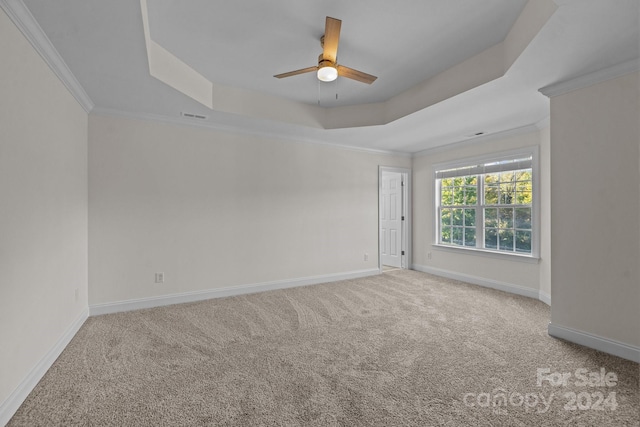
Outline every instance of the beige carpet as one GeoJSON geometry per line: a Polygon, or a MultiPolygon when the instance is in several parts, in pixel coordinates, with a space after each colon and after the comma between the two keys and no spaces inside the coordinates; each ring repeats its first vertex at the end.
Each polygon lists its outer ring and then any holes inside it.
{"type": "Polygon", "coordinates": [[[223,425],[384,426],[409,425],[422,426],[640,426],[639,365],[548,337],[549,308],[537,301],[412,271],[395,270],[375,277],[90,318],[9,423],[13,426],[102,425],[125,426],[223,425]],[[599,373],[601,368],[618,376],[614,384],[609,374],[609,387],[582,385],[575,375],[578,369],[599,373]],[[547,379],[537,386],[537,369],[549,369],[545,378],[558,381],[563,373],[571,374],[564,386],[553,387],[547,379]]]}

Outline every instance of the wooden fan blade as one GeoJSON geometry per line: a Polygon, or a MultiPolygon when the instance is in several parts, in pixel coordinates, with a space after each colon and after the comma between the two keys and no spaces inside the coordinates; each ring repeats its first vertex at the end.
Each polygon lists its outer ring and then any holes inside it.
{"type": "Polygon", "coordinates": [[[377,77],[351,68],[340,65],[337,65],[338,75],[344,77],[359,81],[368,84],[372,84],[377,78],[377,77]]]}
{"type": "Polygon", "coordinates": [[[338,62],[337,61],[337,54],[340,35],[341,25],[341,20],[333,18],[327,16],[326,18],[324,39],[323,46],[323,59],[329,60],[334,63],[338,62]]]}
{"type": "Polygon", "coordinates": [[[312,66],[314,67],[309,67],[302,69],[297,70],[284,73],[276,75],[274,75],[274,77],[279,78],[283,78],[293,76],[310,72],[317,71],[318,67],[316,66],[312,66]]]}

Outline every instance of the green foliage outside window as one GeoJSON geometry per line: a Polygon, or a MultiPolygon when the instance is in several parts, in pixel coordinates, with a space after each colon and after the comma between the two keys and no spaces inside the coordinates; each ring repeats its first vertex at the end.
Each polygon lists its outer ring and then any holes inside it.
{"type": "Polygon", "coordinates": [[[475,209],[464,209],[465,206],[476,205],[478,197],[478,176],[468,176],[464,177],[446,178],[441,180],[441,205],[443,208],[441,211],[441,242],[451,244],[463,246],[476,246],[476,213],[475,209]]]}
{"type": "Polygon", "coordinates": [[[502,251],[525,253],[531,253],[532,229],[532,189],[533,178],[531,169],[446,178],[440,179],[440,198],[439,202],[440,224],[440,243],[457,246],[478,247],[477,232],[484,233],[483,241],[480,247],[502,251]]]}

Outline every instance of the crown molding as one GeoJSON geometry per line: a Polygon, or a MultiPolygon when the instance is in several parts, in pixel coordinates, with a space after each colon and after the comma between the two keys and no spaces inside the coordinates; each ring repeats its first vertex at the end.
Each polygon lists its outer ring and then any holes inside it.
{"type": "Polygon", "coordinates": [[[321,145],[338,149],[360,152],[377,155],[382,155],[411,158],[412,154],[407,152],[373,149],[333,143],[317,139],[292,135],[280,132],[257,130],[203,120],[179,116],[175,117],[148,113],[134,112],[99,107],[95,107],[91,112],[92,115],[97,115],[158,122],[168,124],[201,128],[230,133],[248,135],[266,138],[282,139],[298,143],[304,143],[321,145]]]}
{"type": "Polygon", "coordinates": [[[544,121],[544,119],[540,122],[498,132],[476,137],[474,137],[434,147],[417,152],[412,155],[413,158],[418,158],[465,147],[469,145],[501,139],[527,133],[538,132],[542,129],[538,125],[544,121]]]}
{"type": "Polygon", "coordinates": [[[540,89],[539,92],[548,97],[555,97],[573,91],[594,85],[598,83],[617,78],[640,70],[640,59],[636,59],[625,62],[587,74],[563,81],[549,85],[540,89]]]}
{"type": "Polygon", "coordinates": [[[23,34],[25,37],[78,102],[87,113],[91,112],[95,105],[78,81],[33,16],[22,0],[0,0],[0,6],[23,34]]]}

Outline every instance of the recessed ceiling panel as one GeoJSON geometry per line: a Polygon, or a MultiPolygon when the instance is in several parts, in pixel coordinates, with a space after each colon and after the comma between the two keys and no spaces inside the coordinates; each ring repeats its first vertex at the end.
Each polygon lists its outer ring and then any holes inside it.
{"type": "Polygon", "coordinates": [[[526,0],[449,0],[409,1],[400,3],[378,0],[302,2],[298,0],[219,2],[196,0],[185,2],[148,1],[150,30],[154,40],[214,83],[247,88],[310,104],[321,102],[324,106],[346,105],[384,101],[484,50],[502,41],[526,4],[526,0]],[[316,65],[318,56],[322,51],[319,38],[323,35],[326,15],[343,20],[337,62],[377,76],[378,80],[370,86],[343,78],[331,83],[320,83],[312,73],[281,80],[272,78],[275,74],[316,65]]]}
{"type": "Polygon", "coordinates": [[[354,127],[330,130],[206,107],[150,75],[139,0],[66,0],[61,2],[46,0],[22,0],[99,111],[183,121],[181,111],[206,116],[198,125],[303,141],[312,141],[372,149],[414,152],[463,140],[469,134],[480,131],[491,134],[535,123],[548,115],[548,99],[537,92],[541,87],[639,58],[639,0],[408,0],[399,2],[366,0],[253,0],[214,2],[203,0],[176,1],[149,0],[150,33],[158,44],[213,83],[265,94],[264,99],[282,98],[326,108],[388,100],[416,102],[414,98],[397,95],[430,78],[504,40],[522,11],[541,3],[557,9],[520,51],[504,76],[427,106],[382,126],[354,127]],[[312,73],[279,80],[272,75],[314,65],[321,50],[319,42],[327,15],[343,20],[337,61],[379,77],[371,86],[343,78],[321,85],[312,73]]]}

